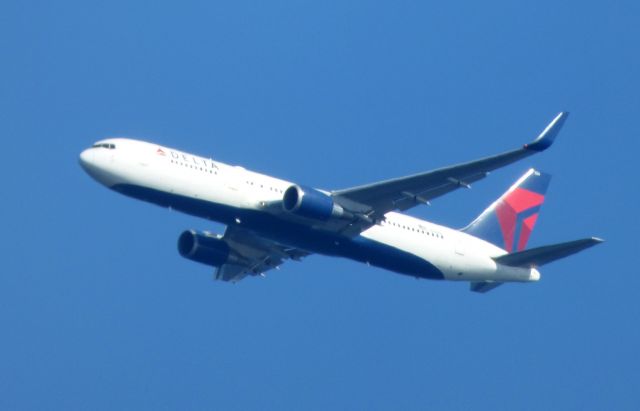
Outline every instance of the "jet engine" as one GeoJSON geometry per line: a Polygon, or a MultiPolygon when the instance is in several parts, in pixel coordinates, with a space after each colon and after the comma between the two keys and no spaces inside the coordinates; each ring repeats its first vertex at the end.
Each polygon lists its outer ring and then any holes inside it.
{"type": "Polygon", "coordinates": [[[331,196],[314,189],[297,185],[293,185],[286,190],[283,197],[283,206],[284,210],[295,215],[306,218],[325,221],[333,217],[342,217],[349,218],[351,214],[343,209],[342,207],[334,202],[331,196]]]}
{"type": "Polygon", "coordinates": [[[225,241],[213,235],[206,233],[193,230],[187,230],[182,233],[178,240],[178,250],[180,255],[188,259],[202,263],[211,266],[220,266],[228,261],[230,256],[230,247],[225,241]]]}

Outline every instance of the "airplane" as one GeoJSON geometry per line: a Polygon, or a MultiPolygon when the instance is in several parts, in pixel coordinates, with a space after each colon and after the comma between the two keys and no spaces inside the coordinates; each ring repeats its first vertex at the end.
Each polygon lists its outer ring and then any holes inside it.
{"type": "Polygon", "coordinates": [[[249,275],[260,275],[283,264],[287,260],[299,260],[313,253],[350,259],[416,278],[469,282],[471,291],[485,293],[502,284],[534,282],[540,279],[539,267],[591,247],[604,240],[594,237],[529,249],[526,245],[535,225],[551,176],[532,168],[465,228],[453,229],[407,215],[402,212],[479,181],[492,171],[545,150],[551,146],[568,116],[568,112],[560,112],[533,141],[519,148],[476,160],[421,173],[340,190],[328,191],[286,181],[200,156],[148,142],[124,138],[103,139],[80,153],[80,165],[92,178],[111,189],[124,195],[226,225],[225,234],[219,235],[206,231],[186,230],[178,237],[178,252],[183,257],[215,268],[215,279],[234,283],[249,275]]]}

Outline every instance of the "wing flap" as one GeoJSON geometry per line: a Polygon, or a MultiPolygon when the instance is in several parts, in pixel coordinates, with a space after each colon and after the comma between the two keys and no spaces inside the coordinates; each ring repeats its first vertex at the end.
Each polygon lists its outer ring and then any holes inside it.
{"type": "Polygon", "coordinates": [[[237,282],[241,280],[246,277],[249,273],[246,266],[241,265],[237,264],[229,264],[227,263],[217,268],[215,274],[215,279],[217,280],[231,282],[237,282]]]}

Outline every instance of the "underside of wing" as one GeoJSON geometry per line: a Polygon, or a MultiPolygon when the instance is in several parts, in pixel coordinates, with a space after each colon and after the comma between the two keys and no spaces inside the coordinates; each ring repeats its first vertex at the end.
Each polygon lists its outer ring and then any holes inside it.
{"type": "Polygon", "coordinates": [[[226,229],[221,239],[229,245],[231,258],[216,269],[215,279],[224,281],[237,282],[249,275],[262,275],[266,272],[279,266],[289,259],[299,260],[303,257],[309,255],[307,252],[293,248],[289,248],[260,236],[256,232],[231,226],[226,229]]]}
{"type": "Polygon", "coordinates": [[[188,230],[182,233],[178,241],[178,250],[183,257],[206,265],[216,267],[215,279],[225,281],[236,282],[248,275],[262,275],[267,271],[278,267],[288,259],[298,260],[310,254],[308,252],[294,248],[287,247],[263,237],[252,231],[234,226],[229,226],[223,235],[218,235],[203,231],[188,230]]]}

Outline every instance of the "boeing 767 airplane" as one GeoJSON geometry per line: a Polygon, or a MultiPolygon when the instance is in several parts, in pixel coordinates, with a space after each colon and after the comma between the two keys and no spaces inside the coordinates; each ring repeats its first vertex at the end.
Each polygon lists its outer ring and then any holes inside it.
{"type": "Polygon", "coordinates": [[[400,213],[482,179],[492,171],[544,150],[551,146],[568,115],[563,112],[558,114],[536,139],[520,148],[477,160],[417,174],[335,191],[327,191],[296,184],[192,154],[146,142],[122,138],[112,138],[99,141],[80,154],[80,164],[89,175],[109,188],[125,195],[206,219],[223,223],[227,226],[223,235],[193,230],[184,231],[178,238],[178,251],[184,257],[216,268],[215,279],[236,282],[248,275],[262,275],[289,259],[298,260],[313,253],[344,257],[417,278],[468,281],[473,292],[486,292],[506,282],[534,282],[540,279],[539,267],[602,242],[597,238],[586,238],[563,243],[527,249],[526,245],[536,222],[550,179],[548,174],[531,169],[464,229],[452,229],[400,213]]]}

